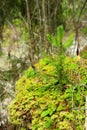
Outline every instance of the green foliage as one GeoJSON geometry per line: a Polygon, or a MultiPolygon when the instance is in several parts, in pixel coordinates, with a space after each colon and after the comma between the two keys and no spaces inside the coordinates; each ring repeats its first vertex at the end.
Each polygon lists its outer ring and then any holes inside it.
{"type": "Polygon", "coordinates": [[[21,130],[26,130],[26,128],[21,128],[21,130]]]}
{"type": "Polygon", "coordinates": [[[17,26],[20,27],[22,27],[23,21],[19,19],[13,19],[12,23],[17,26]]]}
{"type": "Polygon", "coordinates": [[[47,36],[47,37],[50,43],[53,43],[56,47],[60,47],[58,46],[60,45],[58,39],[57,41],[57,37],[54,36],[53,38],[49,33],[47,36]]]}
{"type": "Polygon", "coordinates": [[[48,34],[48,36],[47,36],[50,43],[52,43],[59,48],[58,52],[58,56],[57,61],[58,59],[58,64],[56,66],[58,74],[58,77],[60,85],[61,90],[63,90],[63,83],[65,83],[61,81],[63,81],[63,74],[65,76],[63,73],[63,67],[64,57],[64,53],[63,48],[64,50],[63,44],[64,30],[62,25],[60,25],[57,29],[57,33],[55,37],[52,37],[52,36],[48,34]]]}
{"type": "MultiPolygon", "coordinates": [[[[16,86],[16,95],[15,99],[11,102],[8,108],[9,112],[9,121],[14,124],[18,124],[32,129],[33,130],[53,130],[51,129],[58,130],[67,130],[72,129],[73,124],[76,129],[80,129],[83,130],[84,118],[84,111],[80,114],[80,118],[78,114],[79,113],[74,110],[72,114],[72,94],[74,90],[74,103],[75,107],[83,107],[85,106],[84,97],[83,99],[81,95],[84,91],[84,96],[86,93],[86,89],[82,87],[81,87],[80,83],[81,85],[85,79],[87,72],[86,68],[87,66],[86,61],[84,60],[77,61],[76,59],[68,58],[68,57],[64,59],[64,68],[63,72],[66,73],[69,78],[69,82],[67,80],[63,87],[66,90],[62,92],[58,89],[58,85],[60,88],[60,84],[58,78],[58,74],[56,66],[58,63],[56,56],[51,58],[45,58],[39,61],[39,63],[35,64],[36,70],[36,71],[31,68],[29,68],[21,78],[17,81],[16,86]],[[79,120],[83,123],[82,124],[78,124],[78,120],[79,120]],[[75,118],[74,120],[74,115],[76,117],[76,121],[74,124],[75,118]]],[[[86,86],[87,82],[84,82],[84,86],[85,84],[86,86]]]]}
{"type": "MultiPolygon", "coordinates": [[[[55,45],[55,46],[60,48],[61,43],[62,44],[64,35],[64,31],[63,26],[59,26],[57,29],[57,33],[55,37],[54,35],[54,37],[49,34],[47,36],[49,42],[55,45]]],[[[74,36],[74,33],[71,33],[67,39],[65,40],[63,45],[62,45],[62,49],[64,49],[60,51],[63,51],[65,49],[66,49],[72,45],[74,36]]]]}
{"type": "Polygon", "coordinates": [[[63,45],[64,30],[62,25],[57,28],[57,33],[55,37],[53,37],[49,34],[48,33],[47,37],[50,43],[54,44],[57,48],[58,47],[59,50],[58,51],[57,63],[56,68],[58,73],[58,77],[60,86],[60,89],[63,90],[63,85],[66,84],[67,80],[68,81],[66,74],[66,72],[64,70],[64,62],[65,58],[64,51],[66,49],[72,45],[73,41],[74,34],[72,33],[64,43],[63,45]]]}
{"type": "Polygon", "coordinates": [[[50,43],[54,44],[56,47],[60,47],[60,44],[62,44],[62,42],[64,34],[64,30],[62,25],[57,28],[57,33],[55,37],[53,37],[49,34],[48,33],[47,37],[50,43]]]}
{"type": "Polygon", "coordinates": [[[63,26],[59,26],[57,29],[57,39],[60,44],[61,44],[64,36],[64,31],[63,26]]]}
{"type": "Polygon", "coordinates": [[[35,76],[36,72],[36,69],[35,71],[32,67],[30,68],[28,69],[30,70],[25,71],[25,74],[27,78],[35,76]]]}

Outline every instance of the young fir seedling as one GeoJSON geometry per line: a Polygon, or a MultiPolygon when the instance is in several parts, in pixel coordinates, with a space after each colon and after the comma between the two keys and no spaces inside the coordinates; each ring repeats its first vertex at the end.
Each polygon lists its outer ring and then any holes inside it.
{"type": "Polygon", "coordinates": [[[56,47],[58,48],[58,64],[56,65],[58,76],[59,83],[60,87],[59,88],[61,87],[61,90],[63,90],[63,85],[64,87],[66,75],[63,70],[64,70],[63,67],[64,60],[65,58],[64,54],[64,50],[70,46],[71,46],[73,39],[73,34],[71,34],[67,40],[66,39],[65,44],[63,44],[64,30],[62,25],[60,25],[57,29],[57,31],[56,36],[52,36],[49,34],[47,35],[48,41],[56,47]]]}

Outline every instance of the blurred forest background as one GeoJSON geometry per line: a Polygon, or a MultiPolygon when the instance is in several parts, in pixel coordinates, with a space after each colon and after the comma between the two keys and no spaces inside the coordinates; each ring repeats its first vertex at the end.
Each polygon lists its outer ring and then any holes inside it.
{"type": "Polygon", "coordinates": [[[38,62],[43,57],[48,55],[57,54],[58,49],[57,51],[56,47],[49,43],[47,39],[47,35],[50,34],[55,37],[56,31],[58,26],[61,25],[64,27],[65,32],[64,37],[64,41],[68,38],[68,42],[72,43],[72,46],[68,47],[65,51],[65,55],[74,57],[78,55],[82,56],[82,57],[87,59],[87,0],[12,0],[1,0],[0,3],[0,123],[1,127],[0,130],[5,130],[8,123],[7,118],[8,113],[6,108],[9,103],[15,96],[14,91],[15,93],[15,83],[22,75],[25,70],[31,66],[34,68],[34,64],[38,62]]]}

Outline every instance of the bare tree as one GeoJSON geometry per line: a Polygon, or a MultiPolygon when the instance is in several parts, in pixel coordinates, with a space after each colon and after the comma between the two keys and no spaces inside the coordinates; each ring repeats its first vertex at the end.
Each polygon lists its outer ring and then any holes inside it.
{"type": "Polygon", "coordinates": [[[80,20],[84,9],[85,9],[87,2],[87,0],[86,0],[82,3],[79,3],[83,6],[80,7],[80,11],[79,9],[79,5],[78,3],[78,8],[75,6],[77,6],[76,3],[77,5],[76,1],[72,0],[69,0],[69,2],[72,6],[72,11],[71,9],[72,13],[72,18],[74,27],[75,35],[75,43],[77,44],[76,55],[78,56],[80,53],[79,47],[80,49],[79,40],[79,30],[81,25],[80,24],[80,20]],[[79,10],[79,14],[77,17],[76,13],[77,15],[77,10],[79,10]]]}

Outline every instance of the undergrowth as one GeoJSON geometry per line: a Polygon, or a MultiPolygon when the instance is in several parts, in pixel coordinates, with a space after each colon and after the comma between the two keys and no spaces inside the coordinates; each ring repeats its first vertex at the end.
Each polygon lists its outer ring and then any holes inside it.
{"type": "Polygon", "coordinates": [[[63,80],[62,78],[63,85],[63,89],[61,92],[60,85],[60,84],[58,76],[58,71],[57,66],[58,68],[58,62],[56,56],[50,58],[48,57],[45,58],[40,60],[36,65],[35,63],[35,69],[34,69],[30,67],[18,81],[17,80],[16,87],[16,94],[15,98],[10,104],[8,107],[9,115],[9,121],[14,124],[21,126],[21,130],[27,130],[27,128],[34,130],[73,130],[71,129],[80,130],[84,130],[85,114],[84,110],[81,110],[79,115],[79,111],[74,109],[75,108],[84,108],[85,106],[85,95],[87,95],[86,87],[87,83],[87,60],[80,59],[80,60],[73,58],[66,57],[63,62],[63,80]],[[83,94],[84,96],[81,95],[83,94]]]}

